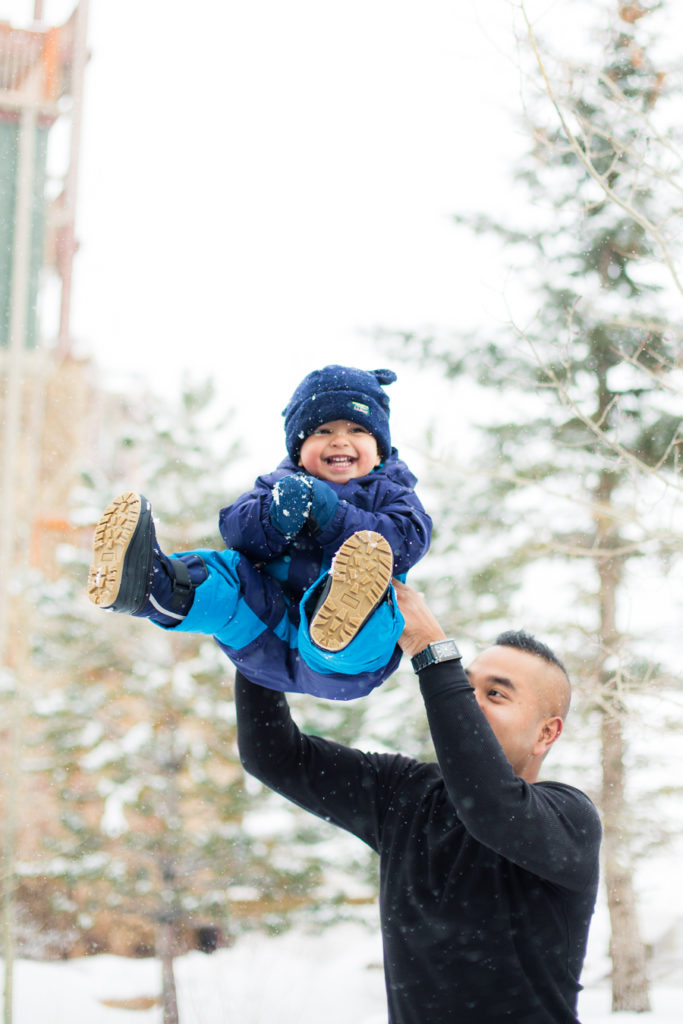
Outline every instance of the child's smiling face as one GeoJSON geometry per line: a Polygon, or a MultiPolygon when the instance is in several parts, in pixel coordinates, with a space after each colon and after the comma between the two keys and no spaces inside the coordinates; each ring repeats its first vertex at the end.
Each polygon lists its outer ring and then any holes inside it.
{"type": "Polygon", "coordinates": [[[299,463],[306,472],[319,479],[341,483],[366,475],[381,462],[376,439],[364,426],[345,420],[337,420],[322,424],[306,438],[301,447],[299,463]]]}

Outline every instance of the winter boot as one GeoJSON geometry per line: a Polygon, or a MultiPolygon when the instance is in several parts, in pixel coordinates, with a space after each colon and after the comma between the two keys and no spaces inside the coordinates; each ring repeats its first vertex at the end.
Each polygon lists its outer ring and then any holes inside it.
{"type": "Polygon", "coordinates": [[[389,543],[381,534],[363,529],[351,535],[341,546],[335,556],[315,609],[311,617],[309,630],[311,639],[316,646],[330,652],[340,651],[350,644],[386,595],[392,578],[393,558],[389,543]]]}
{"type": "Polygon", "coordinates": [[[96,527],[93,544],[94,556],[88,579],[88,597],[95,604],[103,608],[140,617],[148,617],[164,626],[174,626],[184,618],[192,605],[195,587],[206,578],[207,572],[201,557],[191,553],[177,557],[166,557],[157,544],[150,502],[141,494],[126,492],[117,497],[105,510],[96,527]]]}

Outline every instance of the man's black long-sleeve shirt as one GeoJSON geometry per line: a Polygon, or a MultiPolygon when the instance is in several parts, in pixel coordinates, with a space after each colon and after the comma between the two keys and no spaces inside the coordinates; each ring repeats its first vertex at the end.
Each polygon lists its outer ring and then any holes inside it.
{"type": "Polygon", "coordinates": [[[528,783],[515,775],[481,710],[459,660],[423,669],[420,682],[438,763],[425,763],[397,754],[368,754],[298,731],[283,694],[255,686],[237,674],[236,693],[240,753],[245,769],[294,803],[358,836],[380,855],[380,911],[390,1024],[490,1024],[504,1020],[520,1024],[575,1024],[579,980],[597,888],[601,827],[595,807],[583,793],[567,785],[550,782],[528,783]]]}

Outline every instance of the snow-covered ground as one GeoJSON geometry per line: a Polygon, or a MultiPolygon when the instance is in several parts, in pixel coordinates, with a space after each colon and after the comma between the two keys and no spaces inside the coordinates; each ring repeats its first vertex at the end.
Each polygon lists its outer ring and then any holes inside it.
{"type": "MultiPolygon", "coordinates": [[[[379,934],[360,925],[342,924],[317,935],[295,930],[274,939],[251,934],[239,940],[233,948],[208,955],[197,952],[178,958],[176,972],[181,1024],[318,1024],[322,1020],[329,1024],[387,1024],[379,934]]],[[[18,962],[15,971],[15,1024],[161,1024],[159,964],[153,960],[127,960],[106,955],[89,958],[57,963],[18,962]]],[[[670,976],[667,982],[654,986],[652,1013],[610,1015],[610,990],[603,979],[600,958],[593,962],[589,959],[580,1007],[581,1024],[680,1024],[683,1001],[683,985],[670,976]]]]}

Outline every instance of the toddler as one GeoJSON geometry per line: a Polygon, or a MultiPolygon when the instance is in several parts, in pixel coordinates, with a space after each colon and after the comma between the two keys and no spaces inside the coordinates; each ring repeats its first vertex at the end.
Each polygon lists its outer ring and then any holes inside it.
{"type": "Polygon", "coordinates": [[[388,400],[384,387],[397,379],[393,372],[331,365],[310,373],[297,387],[284,412],[287,456],[274,471],[257,479],[253,488],[219,513],[219,526],[226,551],[196,550],[167,556],[156,541],[150,504],[144,496],[129,491],[112,501],[96,526],[88,590],[91,601],[101,607],[150,619],[163,628],[212,635],[237,668],[251,681],[273,688],[344,700],[367,694],[394,671],[401,657],[397,642],[404,624],[391,587],[392,575],[401,578],[428,551],[432,522],[415,493],[416,479],[391,445],[388,400]]]}

